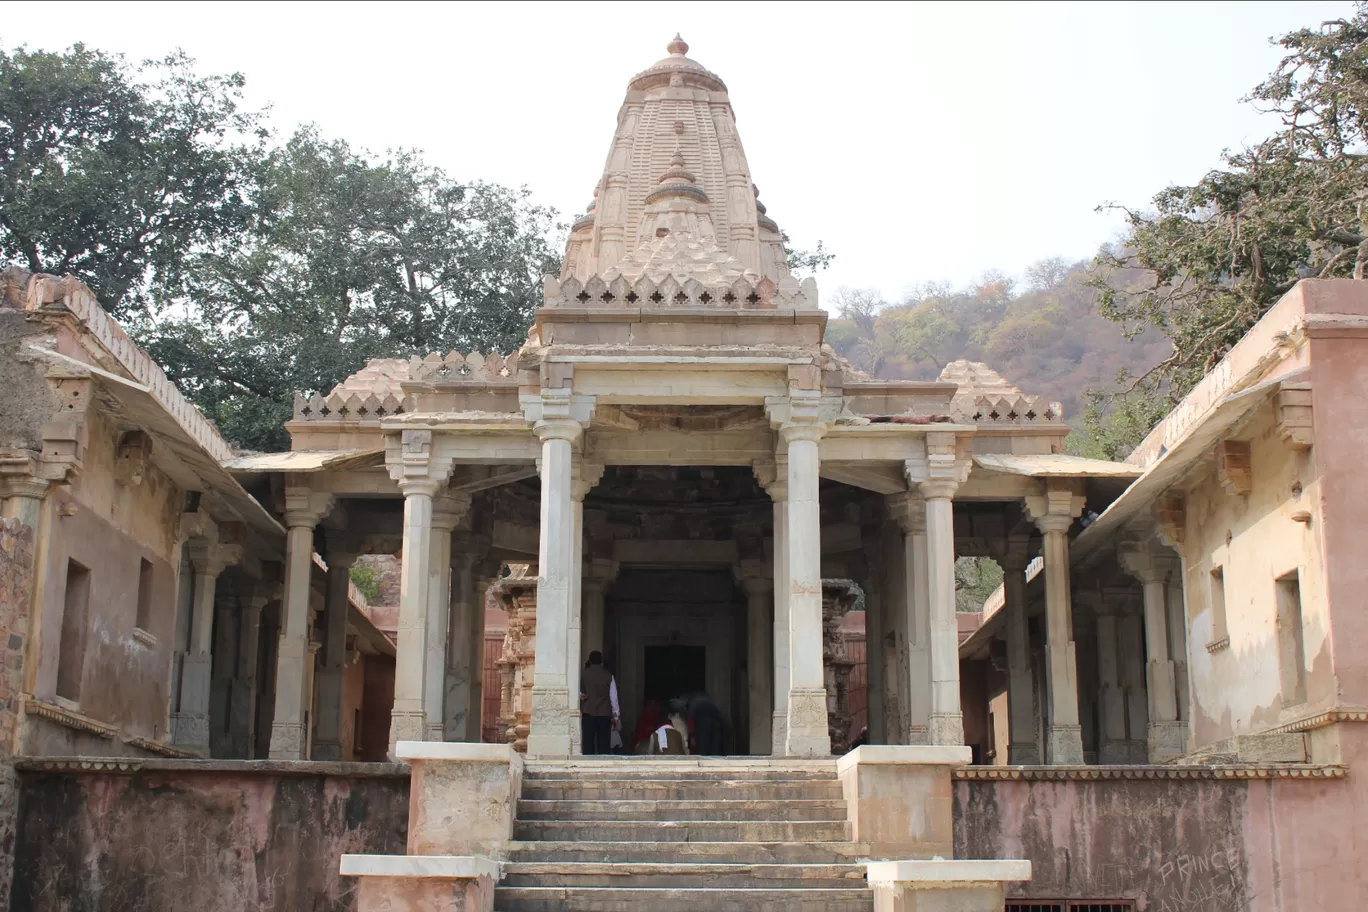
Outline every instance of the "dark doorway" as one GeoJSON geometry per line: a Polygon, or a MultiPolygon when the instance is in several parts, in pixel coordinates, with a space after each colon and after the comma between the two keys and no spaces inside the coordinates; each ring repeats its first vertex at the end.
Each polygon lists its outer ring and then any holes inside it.
{"type": "Polygon", "coordinates": [[[689,692],[705,690],[706,646],[645,646],[645,698],[658,700],[663,705],[669,700],[689,692]]]}

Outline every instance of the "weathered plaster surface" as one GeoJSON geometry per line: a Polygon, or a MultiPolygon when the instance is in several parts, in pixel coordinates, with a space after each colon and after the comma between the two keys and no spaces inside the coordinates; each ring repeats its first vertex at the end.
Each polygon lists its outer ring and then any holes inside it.
{"type": "Polygon", "coordinates": [[[1292,451],[1279,439],[1272,403],[1264,405],[1235,435],[1249,443],[1254,482],[1248,494],[1228,494],[1213,473],[1188,495],[1186,539],[1186,589],[1189,618],[1189,666],[1194,744],[1205,745],[1240,734],[1265,730],[1298,710],[1281,691],[1277,618],[1277,578],[1294,571],[1299,572],[1306,685],[1306,707],[1333,704],[1336,690],[1330,662],[1329,617],[1323,586],[1323,561],[1319,538],[1311,524],[1295,521],[1292,514],[1320,502],[1320,472],[1310,453],[1292,451]],[[1222,566],[1229,645],[1209,652],[1206,647],[1218,638],[1211,602],[1211,573],[1214,566],[1222,566]],[[1300,497],[1292,492],[1300,484],[1300,497]]]}
{"type": "MultiPolygon", "coordinates": [[[[175,487],[168,484],[162,491],[146,495],[126,494],[150,498],[132,512],[157,511],[157,536],[136,537],[104,511],[93,510],[64,490],[53,493],[59,508],[54,519],[61,531],[50,537],[42,570],[48,582],[37,614],[41,628],[34,694],[49,701],[55,696],[68,560],[75,560],[91,571],[91,590],[79,704],[82,712],[96,719],[119,723],[126,733],[150,739],[164,739],[169,664],[175,630],[177,580],[165,529],[176,529],[170,502],[175,487]],[[134,637],[141,558],[152,564],[151,640],[134,637]],[[64,504],[71,515],[61,515],[64,504]]],[[[26,743],[24,752],[31,755],[64,753],[61,743],[26,743]]],[[[66,733],[44,733],[44,727],[34,727],[30,739],[67,738],[66,733]]],[[[156,487],[148,482],[156,475],[150,471],[143,487],[156,487]]]]}
{"type": "Polygon", "coordinates": [[[27,321],[22,312],[0,307],[0,388],[6,391],[0,399],[0,447],[37,451],[42,449],[42,429],[57,409],[58,402],[44,379],[44,366],[33,362],[20,360],[18,356],[22,346],[36,336],[50,333],[50,329],[27,321]]]}
{"type": "Polygon", "coordinates": [[[1368,513],[1368,490],[1363,483],[1363,455],[1368,449],[1368,360],[1364,357],[1368,300],[1356,283],[1317,283],[1305,295],[1309,324],[1332,314],[1348,316],[1336,320],[1349,325],[1345,329],[1314,332],[1310,342],[1314,454],[1323,474],[1319,492],[1319,528],[1312,528],[1326,554],[1325,585],[1334,632],[1331,650],[1340,702],[1351,705],[1368,705],[1368,629],[1368,618],[1363,609],[1364,592],[1368,592],[1368,561],[1364,560],[1364,523],[1368,513]]]}
{"type": "MultiPolygon", "coordinates": [[[[1366,894],[1361,874],[1362,816],[1368,809],[1368,786],[1351,773],[1343,779],[1156,779],[959,781],[954,784],[955,858],[1020,858],[1032,861],[1032,882],[1007,889],[1008,894],[1025,897],[1113,897],[1130,899],[1147,912],[1287,912],[1294,910],[1361,908],[1366,894]]],[[[1368,733],[1345,732],[1356,748],[1368,747],[1368,733]]]]}
{"type": "Polygon", "coordinates": [[[338,858],[347,853],[399,854],[404,851],[408,812],[408,778],[400,768],[388,765],[310,764],[311,774],[301,775],[304,767],[261,762],[206,764],[150,762],[134,773],[21,772],[20,824],[15,856],[17,875],[9,908],[17,912],[64,912],[75,909],[98,909],[110,912],[187,909],[197,912],[281,912],[297,910],[340,912],[356,908],[357,881],[339,875],[338,858]]]}

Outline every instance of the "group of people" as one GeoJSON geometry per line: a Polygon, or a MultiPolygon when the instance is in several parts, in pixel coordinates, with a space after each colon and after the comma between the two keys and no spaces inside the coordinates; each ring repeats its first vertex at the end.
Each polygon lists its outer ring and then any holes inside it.
{"type": "MultiPolygon", "coordinates": [[[[663,705],[656,699],[646,700],[634,730],[631,751],[636,754],[697,755],[722,755],[724,719],[715,702],[703,691],[694,691],[669,700],[663,705]]],[[[592,651],[581,677],[582,752],[586,755],[594,755],[627,752],[621,734],[621,714],[615,678],[604,665],[601,651],[592,651]]]]}

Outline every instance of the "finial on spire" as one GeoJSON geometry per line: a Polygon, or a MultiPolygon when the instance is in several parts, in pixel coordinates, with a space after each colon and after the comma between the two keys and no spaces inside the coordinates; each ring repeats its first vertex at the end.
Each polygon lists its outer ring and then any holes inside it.
{"type": "Polygon", "coordinates": [[[667,45],[667,51],[673,56],[686,56],[690,46],[684,41],[678,32],[673,40],[667,45]]]}

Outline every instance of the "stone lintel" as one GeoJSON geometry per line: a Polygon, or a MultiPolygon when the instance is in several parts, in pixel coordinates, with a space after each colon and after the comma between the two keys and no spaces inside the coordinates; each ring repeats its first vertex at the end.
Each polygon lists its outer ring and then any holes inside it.
{"type": "Polygon", "coordinates": [[[869,883],[909,882],[930,884],[1006,882],[1027,881],[1031,879],[1031,862],[1026,860],[950,860],[936,858],[928,860],[909,860],[870,862],[866,864],[869,883]]]}
{"type": "Polygon", "coordinates": [[[339,872],[345,876],[410,877],[461,879],[484,877],[500,878],[500,866],[498,862],[483,856],[457,855],[374,855],[342,854],[339,872]]]}
{"type": "Polygon", "coordinates": [[[940,765],[956,767],[969,765],[972,761],[972,749],[966,745],[862,745],[837,759],[838,775],[858,765],[940,765]]]}
{"type": "Polygon", "coordinates": [[[398,741],[395,746],[395,759],[403,761],[442,761],[511,763],[521,767],[523,757],[508,744],[418,741],[398,741]]]}

